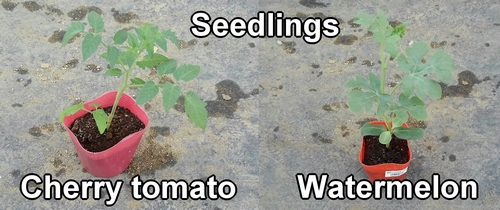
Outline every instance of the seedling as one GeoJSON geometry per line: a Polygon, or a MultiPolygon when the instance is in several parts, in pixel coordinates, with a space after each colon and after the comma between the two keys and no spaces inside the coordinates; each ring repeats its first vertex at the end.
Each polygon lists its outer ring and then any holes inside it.
{"type": "Polygon", "coordinates": [[[164,108],[167,113],[173,107],[180,96],[184,97],[185,112],[192,123],[204,130],[206,126],[207,116],[206,103],[200,99],[194,92],[190,91],[184,94],[177,83],[190,81],[196,78],[200,71],[200,66],[185,64],[178,66],[176,60],[168,58],[161,54],[155,52],[159,49],[167,52],[167,39],[179,48],[180,44],[174,32],[169,30],[159,31],[159,27],[152,24],[145,24],[131,31],[119,30],[115,33],[112,43],[107,44],[102,41],[102,34],[104,27],[104,21],[100,15],[93,11],[88,14],[88,20],[91,30],[85,31],[85,25],[81,22],[72,22],[65,34],[62,41],[63,48],[70,39],[77,35],[82,33],[85,35],[82,43],[82,53],[84,61],[94,54],[100,46],[103,46],[107,51],[100,55],[109,63],[110,69],[105,72],[106,75],[123,78],[121,85],[120,85],[110,114],[105,113],[100,104],[91,104],[98,109],[92,111],[84,108],[83,104],[78,104],[68,107],[60,114],[59,123],[66,116],[72,115],[80,110],[84,110],[92,114],[98,127],[100,133],[102,134],[109,128],[116,110],[119,101],[124,91],[128,88],[140,88],[139,92],[136,99],[136,103],[140,105],[151,101],[161,90],[164,108]],[[156,67],[159,77],[157,82],[151,80],[147,81],[137,77],[132,78],[133,70],[137,67],[144,69],[148,69],[156,67]],[[165,82],[163,85],[160,81],[163,76],[168,74],[172,75],[176,82],[165,82]]]}
{"type": "Polygon", "coordinates": [[[408,120],[408,113],[417,120],[426,120],[428,116],[423,100],[427,97],[438,100],[442,95],[442,90],[438,82],[429,76],[433,76],[444,82],[449,82],[455,69],[454,61],[442,50],[436,50],[432,55],[428,55],[429,51],[428,45],[423,42],[416,42],[405,49],[403,54],[399,52],[398,43],[405,34],[406,22],[394,27],[390,25],[384,12],[377,8],[377,15],[373,17],[363,12],[358,13],[354,22],[366,28],[373,33],[372,40],[380,44],[381,78],[375,74],[370,72],[367,80],[359,74],[345,83],[344,88],[350,89],[348,105],[350,110],[355,113],[365,112],[371,112],[374,103],[378,105],[375,112],[375,116],[383,118],[386,126],[375,126],[369,123],[364,124],[361,129],[361,136],[379,136],[379,141],[388,148],[393,134],[401,139],[415,140],[423,137],[425,131],[420,128],[406,128],[401,125],[408,120]],[[402,80],[389,91],[385,89],[387,70],[391,59],[396,59],[397,64],[402,80]],[[395,93],[399,94],[396,101],[395,93]]]}

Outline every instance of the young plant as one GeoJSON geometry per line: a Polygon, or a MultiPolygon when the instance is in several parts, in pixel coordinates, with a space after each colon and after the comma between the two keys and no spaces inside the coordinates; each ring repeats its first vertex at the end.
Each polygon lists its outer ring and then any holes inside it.
{"type": "Polygon", "coordinates": [[[155,52],[159,49],[167,52],[167,39],[179,48],[180,44],[174,32],[169,30],[159,31],[159,27],[151,24],[145,24],[131,31],[119,30],[115,33],[112,43],[107,44],[102,41],[102,34],[104,27],[104,21],[100,15],[93,11],[88,14],[88,20],[91,30],[85,31],[85,25],[81,22],[72,22],[65,34],[62,41],[63,48],[70,39],[79,34],[84,33],[84,38],[82,44],[82,53],[84,61],[97,51],[101,45],[107,50],[101,55],[109,64],[110,69],[105,72],[106,75],[123,78],[121,85],[120,85],[110,114],[105,113],[100,104],[91,104],[98,109],[92,111],[84,109],[83,104],[77,104],[64,109],[59,118],[62,123],[63,118],[82,110],[92,113],[100,133],[103,134],[109,127],[113,118],[119,101],[124,91],[128,88],[140,88],[139,92],[137,96],[136,103],[141,105],[150,101],[161,91],[165,111],[167,112],[173,107],[180,96],[184,97],[185,112],[192,123],[204,130],[206,126],[207,116],[206,103],[200,99],[194,92],[190,91],[184,94],[177,83],[186,82],[192,80],[197,77],[200,71],[200,66],[185,64],[178,66],[176,60],[168,58],[161,54],[155,52]],[[158,81],[144,81],[142,78],[132,77],[133,70],[137,67],[143,69],[156,67],[159,75],[158,81]],[[172,75],[176,82],[165,82],[163,85],[160,81],[163,76],[168,74],[172,75]]]}
{"type": "Polygon", "coordinates": [[[359,74],[345,83],[344,87],[350,89],[348,105],[350,110],[355,113],[359,113],[363,111],[371,112],[374,103],[378,105],[375,112],[375,116],[383,118],[385,125],[376,126],[369,123],[364,124],[361,129],[361,136],[379,136],[379,141],[388,148],[393,134],[400,139],[416,140],[423,137],[425,131],[420,128],[409,128],[402,126],[408,119],[408,113],[417,120],[426,120],[428,116],[423,100],[427,97],[438,100],[442,95],[442,90],[439,84],[429,76],[433,75],[443,82],[451,81],[452,72],[455,68],[454,62],[443,50],[438,50],[428,57],[429,49],[428,45],[422,42],[417,42],[405,49],[404,53],[399,52],[398,43],[405,33],[406,24],[401,24],[395,27],[391,26],[384,12],[377,8],[377,15],[373,17],[363,12],[358,13],[354,22],[366,28],[373,33],[373,41],[380,43],[381,78],[370,71],[367,80],[359,74]],[[396,59],[397,65],[400,71],[398,74],[402,75],[402,80],[389,91],[385,89],[388,64],[392,59],[396,59]],[[395,93],[399,94],[396,101],[395,93]]]}

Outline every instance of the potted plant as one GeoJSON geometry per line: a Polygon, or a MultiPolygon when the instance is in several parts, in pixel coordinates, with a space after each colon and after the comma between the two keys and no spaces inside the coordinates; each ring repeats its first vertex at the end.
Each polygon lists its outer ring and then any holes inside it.
{"type": "Polygon", "coordinates": [[[355,22],[373,33],[372,40],[380,44],[379,54],[381,65],[381,72],[380,76],[370,72],[367,79],[361,75],[357,75],[344,84],[344,88],[349,89],[348,96],[348,107],[353,113],[371,112],[374,104],[376,105],[375,115],[383,121],[365,123],[361,128],[362,142],[359,159],[370,181],[379,180],[401,180],[405,178],[407,169],[412,156],[408,141],[423,138],[424,130],[420,128],[409,128],[406,123],[410,115],[417,120],[426,120],[428,116],[424,102],[424,98],[439,99],[442,95],[442,90],[436,79],[445,82],[450,81],[455,68],[454,61],[442,50],[437,50],[432,55],[428,55],[429,51],[428,45],[422,42],[415,42],[400,53],[398,46],[400,39],[405,35],[406,23],[395,26],[391,26],[384,12],[377,8],[377,15],[373,17],[363,12],[357,14],[355,22]],[[391,87],[386,87],[386,79],[388,66],[392,59],[396,61],[401,81],[391,87]]]}
{"type": "Polygon", "coordinates": [[[149,102],[161,91],[164,106],[166,113],[174,106],[180,96],[184,97],[185,112],[192,123],[205,130],[207,119],[206,103],[198,98],[194,92],[190,91],[184,94],[178,83],[190,81],[197,77],[200,71],[199,66],[185,64],[178,66],[176,60],[168,58],[156,51],[160,50],[167,51],[167,39],[179,48],[179,41],[173,32],[169,30],[160,31],[158,27],[149,23],[129,31],[119,29],[114,35],[112,43],[103,42],[101,34],[104,28],[104,21],[98,13],[92,11],[88,15],[88,23],[92,29],[86,31],[83,22],[72,22],[65,34],[62,41],[62,46],[66,45],[70,39],[79,34],[84,34],[82,45],[83,60],[87,59],[96,52],[101,45],[107,50],[100,56],[108,62],[110,68],[104,74],[115,77],[122,77],[122,81],[117,91],[108,92],[97,98],[86,103],[73,105],[63,110],[59,118],[71,138],[83,167],[91,174],[101,177],[110,177],[118,175],[128,167],[145,130],[149,123],[149,118],[145,112],[139,105],[149,102]],[[133,71],[138,67],[144,69],[155,69],[159,76],[157,82],[151,80],[147,81],[137,77],[133,77],[133,71]],[[129,88],[140,88],[136,100],[123,92],[129,88]],[[165,82],[166,74],[172,77],[165,82]]]}

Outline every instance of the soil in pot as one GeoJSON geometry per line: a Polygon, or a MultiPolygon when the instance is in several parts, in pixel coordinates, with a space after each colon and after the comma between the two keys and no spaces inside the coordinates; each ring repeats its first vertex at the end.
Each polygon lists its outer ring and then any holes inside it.
{"type": "MultiPolygon", "coordinates": [[[[131,134],[139,131],[145,128],[145,126],[136,115],[132,114],[128,109],[118,106],[111,124],[110,128],[105,131],[104,134],[100,134],[95,121],[91,113],[88,113],[81,117],[75,120],[75,122],[71,125],[70,129],[74,134],[84,149],[90,152],[100,152],[108,149],[112,147],[122,140],[122,139],[131,134]]],[[[108,115],[111,111],[112,107],[108,107],[103,109],[108,115]]]]}
{"type": "Polygon", "coordinates": [[[393,134],[389,149],[385,144],[380,144],[378,136],[364,136],[365,150],[363,164],[368,165],[374,165],[386,163],[392,163],[403,164],[408,162],[408,149],[406,141],[399,139],[393,134]]]}

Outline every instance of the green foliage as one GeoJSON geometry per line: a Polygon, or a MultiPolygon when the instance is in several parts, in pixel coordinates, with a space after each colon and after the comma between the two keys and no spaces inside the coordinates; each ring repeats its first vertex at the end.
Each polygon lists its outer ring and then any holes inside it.
{"type": "Polygon", "coordinates": [[[162,88],[163,105],[167,113],[175,104],[180,96],[184,96],[185,102],[186,114],[191,122],[204,130],[207,122],[207,116],[206,103],[197,97],[194,92],[188,91],[185,95],[182,91],[178,83],[190,81],[196,78],[200,71],[200,67],[195,65],[185,64],[178,67],[176,60],[167,58],[165,55],[156,52],[157,48],[167,52],[167,40],[180,48],[180,43],[174,32],[167,30],[160,32],[158,26],[148,23],[141,26],[130,31],[123,30],[119,30],[114,34],[112,43],[104,43],[101,34],[104,30],[104,21],[100,15],[93,11],[88,14],[88,20],[91,30],[85,31],[85,25],[81,22],[72,22],[70,26],[63,37],[62,46],[66,45],[70,39],[80,34],[84,34],[84,38],[82,42],[82,52],[83,60],[90,58],[99,48],[102,45],[106,51],[99,55],[109,63],[110,69],[105,72],[105,75],[117,77],[124,76],[110,114],[106,114],[98,104],[92,104],[96,109],[92,111],[86,110],[82,104],[73,105],[63,110],[58,119],[61,123],[65,116],[70,116],[81,110],[92,113],[98,127],[100,133],[103,134],[109,127],[114,115],[119,100],[126,88],[140,88],[137,98],[136,103],[141,104],[147,103],[157,96],[162,88]],[[133,70],[137,67],[144,69],[149,69],[156,68],[159,74],[158,82],[152,81],[146,81],[137,77],[132,78],[133,70]],[[168,82],[163,84],[160,83],[161,77],[170,74],[176,81],[172,83],[168,82]]]}
{"type": "Polygon", "coordinates": [[[377,15],[374,17],[362,12],[358,13],[354,22],[366,28],[374,34],[372,38],[375,42],[380,43],[381,77],[370,72],[367,79],[361,75],[357,75],[345,83],[343,87],[350,90],[347,95],[349,99],[347,103],[353,113],[371,112],[375,103],[376,108],[375,115],[384,119],[386,126],[367,123],[361,129],[361,135],[379,136],[380,143],[389,145],[393,134],[399,138],[411,140],[422,138],[424,134],[423,128],[409,128],[401,126],[409,119],[409,115],[418,120],[426,120],[428,116],[423,100],[427,97],[438,100],[442,95],[441,87],[433,77],[443,82],[450,82],[455,67],[453,59],[442,50],[438,50],[430,56],[428,45],[422,42],[417,42],[408,47],[403,54],[399,52],[398,43],[405,34],[406,30],[406,23],[394,27],[390,25],[385,13],[377,8],[377,15]],[[401,81],[389,92],[385,90],[387,69],[391,58],[395,58],[402,77],[401,81]],[[398,89],[400,93],[396,101],[394,95],[398,89]]]}

